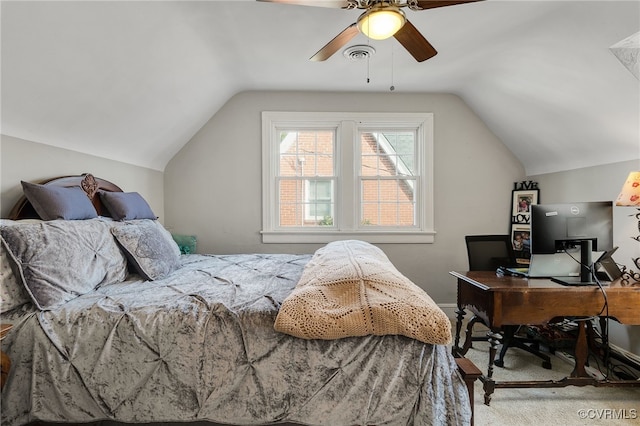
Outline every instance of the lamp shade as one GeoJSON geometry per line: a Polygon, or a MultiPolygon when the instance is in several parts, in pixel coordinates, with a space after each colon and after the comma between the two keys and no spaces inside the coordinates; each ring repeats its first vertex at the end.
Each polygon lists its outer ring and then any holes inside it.
{"type": "Polygon", "coordinates": [[[640,171],[636,171],[630,173],[622,187],[621,191],[616,200],[616,206],[640,206],[640,171]]]}
{"type": "Polygon", "coordinates": [[[405,23],[406,19],[404,13],[399,9],[392,7],[386,7],[383,9],[372,9],[366,12],[359,17],[357,23],[358,28],[363,34],[369,38],[377,40],[383,40],[393,36],[405,23]]]}

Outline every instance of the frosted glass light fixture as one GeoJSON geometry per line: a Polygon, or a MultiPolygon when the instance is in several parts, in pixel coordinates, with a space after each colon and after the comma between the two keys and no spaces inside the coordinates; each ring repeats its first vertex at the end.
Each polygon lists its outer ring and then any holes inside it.
{"type": "Polygon", "coordinates": [[[406,20],[404,13],[399,8],[392,6],[388,6],[383,3],[369,10],[361,15],[358,19],[357,24],[358,28],[363,34],[369,38],[377,40],[383,40],[392,37],[405,24],[406,20]]]}

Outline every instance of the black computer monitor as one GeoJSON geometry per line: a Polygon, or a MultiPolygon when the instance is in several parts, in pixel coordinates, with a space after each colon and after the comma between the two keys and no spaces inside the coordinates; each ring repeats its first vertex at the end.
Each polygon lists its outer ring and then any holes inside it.
{"type": "MultiPolygon", "coordinates": [[[[565,285],[587,285],[593,283],[592,270],[592,251],[607,252],[613,249],[613,209],[611,200],[604,202],[586,202],[566,203],[531,205],[531,249],[532,257],[538,256],[563,256],[556,253],[566,253],[572,256],[577,255],[576,264],[579,276],[574,278],[551,278],[565,285]]],[[[560,275],[564,277],[573,274],[571,265],[569,261],[569,269],[560,275]]]]}
{"type": "Polygon", "coordinates": [[[602,202],[583,202],[531,205],[531,254],[549,254],[563,252],[568,249],[579,247],[581,242],[587,240],[592,241],[592,251],[607,251],[613,249],[613,209],[611,200],[602,202]]]}

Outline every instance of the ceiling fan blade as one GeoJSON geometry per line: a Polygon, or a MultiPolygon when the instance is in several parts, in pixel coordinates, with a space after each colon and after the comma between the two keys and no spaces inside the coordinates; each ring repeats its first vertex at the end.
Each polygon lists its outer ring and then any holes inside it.
{"type": "Polygon", "coordinates": [[[417,29],[416,27],[407,20],[404,25],[394,36],[418,62],[422,62],[436,55],[437,51],[436,50],[417,29]]]}
{"type": "Polygon", "coordinates": [[[342,47],[350,41],[353,37],[359,33],[356,23],[353,23],[334,38],[317,52],[309,59],[312,61],[324,61],[330,57],[342,47]]]}
{"type": "Polygon", "coordinates": [[[434,0],[418,0],[417,2],[418,9],[428,9],[442,7],[455,5],[475,2],[480,1],[484,0],[451,0],[447,1],[447,0],[442,1],[434,0]]]}
{"type": "Polygon", "coordinates": [[[348,0],[256,0],[262,2],[268,2],[285,4],[289,4],[309,6],[323,7],[334,8],[348,8],[349,4],[348,0]]]}

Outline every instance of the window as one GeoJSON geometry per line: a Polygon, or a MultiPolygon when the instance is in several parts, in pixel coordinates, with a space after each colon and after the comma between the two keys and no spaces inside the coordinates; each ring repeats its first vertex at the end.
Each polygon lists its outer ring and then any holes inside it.
{"type": "Polygon", "coordinates": [[[400,242],[423,243],[433,242],[433,114],[387,113],[329,113],[263,112],[263,242],[293,242],[316,243],[348,238],[356,238],[372,242],[400,242]]]}

